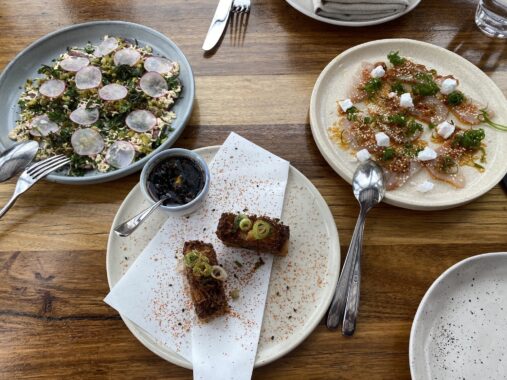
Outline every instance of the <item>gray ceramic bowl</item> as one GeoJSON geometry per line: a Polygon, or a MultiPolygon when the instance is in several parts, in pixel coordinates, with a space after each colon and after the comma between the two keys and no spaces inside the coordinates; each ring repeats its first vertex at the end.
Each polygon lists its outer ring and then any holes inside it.
{"type": "Polygon", "coordinates": [[[148,190],[147,185],[149,176],[153,169],[160,163],[170,157],[183,157],[188,158],[195,162],[202,171],[205,177],[204,187],[196,197],[196,198],[187,204],[175,206],[169,206],[161,205],[160,208],[175,216],[181,216],[190,214],[199,208],[206,197],[208,193],[210,184],[210,173],[207,165],[204,159],[198,154],[189,150],[178,148],[173,148],[158,153],[150,158],[142,170],[140,177],[140,184],[142,193],[150,203],[155,203],[160,199],[154,199],[148,190]]]}
{"type": "Polygon", "coordinates": [[[109,181],[128,175],[142,168],[151,155],[171,146],[180,135],[188,121],[192,112],[194,96],[194,80],[192,70],[188,61],[177,45],[164,35],[152,29],[142,25],[120,21],[98,21],[70,26],[49,34],[33,43],[16,56],[8,65],[0,76],[0,91],[2,98],[0,105],[0,151],[7,148],[15,143],[8,136],[9,131],[15,127],[15,123],[18,118],[19,110],[17,103],[26,79],[40,76],[36,73],[42,64],[48,64],[70,46],[84,46],[89,41],[96,44],[106,35],[115,36],[137,40],[140,45],[148,45],[152,47],[155,54],[164,56],[180,63],[180,77],[183,87],[181,95],[172,109],[176,114],[176,118],[173,123],[174,130],[163,144],[148,156],[125,168],[106,173],[91,172],[82,177],[72,177],[56,173],[50,175],[46,178],[51,181],[68,184],[91,184],[109,181]]]}

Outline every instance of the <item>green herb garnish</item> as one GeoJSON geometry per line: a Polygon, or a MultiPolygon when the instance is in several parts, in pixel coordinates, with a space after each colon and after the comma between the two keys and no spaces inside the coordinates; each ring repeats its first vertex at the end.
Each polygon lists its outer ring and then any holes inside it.
{"type": "Polygon", "coordinates": [[[431,131],[432,130],[437,127],[436,126],[436,125],[430,122],[428,125],[428,127],[431,131]]]}
{"type": "Polygon", "coordinates": [[[482,122],[483,122],[496,129],[503,131],[507,131],[507,125],[504,125],[493,122],[490,118],[486,108],[480,110],[480,114],[477,118],[482,122]]]}
{"type": "Polygon", "coordinates": [[[396,66],[403,64],[406,60],[405,58],[399,56],[399,51],[391,51],[387,56],[388,60],[389,58],[390,63],[396,66]]]}
{"type": "Polygon", "coordinates": [[[392,159],[395,157],[396,153],[395,149],[391,147],[386,147],[388,148],[385,148],[382,154],[382,160],[387,161],[392,159]]]}
{"type": "Polygon", "coordinates": [[[396,114],[392,115],[389,115],[387,119],[388,123],[393,124],[400,126],[406,126],[407,122],[407,117],[403,114],[396,114]]]}
{"type": "Polygon", "coordinates": [[[480,128],[481,129],[471,129],[464,132],[456,135],[452,143],[453,146],[460,146],[467,149],[471,150],[480,148],[482,140],[485,138],[485,134],[484,129],[480,128]]]}
{"type": "Polygon", "coordinates": [[[355,121],[357,118],[357,114],[359,111],[355,106],[351,106],[353,107],[348,108],[346,112],[346,116],[349,121],[355,121]]]}
{"type": "Polygon", "coordinates": [[[373,118],[368,116],[367,116],[363,118],[363,123],[366,124],[370,124],[373,120],[373,118]]]}
{"type": "Polygon", "coordinates": [[[423,96],[431,96],[437,94],[440,90],[438,86],[434,81],[432,75],[425,73],[418,73],[415,77],[417,81],[416,83],[412,85],[412,90],[413,94],[423,96]]]}
{"type": "Polygon", "coordinates": [[[443,172],[447,174],[457,174],[459,168],[455,160],[451,157],[447,155],[441,158],[439,164],[439,169],[443,172]]]}
{"type": "Polygon", "coordinates": [[[406,92],[404,88],[402,83],[399,81],[397,81],[391,85],[391,92],[395,92],[398,95],[400,95],[406,92]]]}
{"type": "Polygon", "coordinates": [[[422,124],[419,123],[412,119],[407,124],[407,129],[406,133],[408,136],[412,136],[418,131],[423,131],[423,127],[422,124]]]}
{"type": "Polygon", "coordinates": [[[465,101],[465,97],[463,93],[459,91],[452,91],[447,97],[447,103],[452,106],[456,106],[459,105],[465,101]]]}
{"type": "Polygon", "coordinates": [[[378,91],[381,89],[382,85],[382,81],[378,78],[372,78],[365,84],[363,88],[366,93],[367,91],[368,96],[371,97],[378,91]]]}

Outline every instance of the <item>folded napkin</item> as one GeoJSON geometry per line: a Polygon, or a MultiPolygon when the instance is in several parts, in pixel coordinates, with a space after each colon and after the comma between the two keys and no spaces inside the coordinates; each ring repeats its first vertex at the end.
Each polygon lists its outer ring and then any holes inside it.
{"type": "Polygon", "coordinates": [[[390,16],[405,11],[409,5],[408,0],[313,0],[314,8],[316,14],[325,17],[345,21],[365,21],[374,20],[390,16]]]}
{"type": "Polygon", "coordinates": [[[193,364],[194,379],[213,380],[247,380],[251,378],[258,345],[273,259],[272,255],[225,247],[215,234],[217,223],[222,212],[239,212],[246,208],[249,213],[264,214],[277,218],[281,216],[288,177],[289,163],[232,132],[210,164],[211,181],[209,193],[201,208],[188,217],[170,217],[125,274],[106,297],[105,302],[146,331],[161,344],[177,352],[193,364]],[[225,284],[227,294],[237,288],[240,293],[239,298],[228,301],[232,312],[207,323],[200,323],[195,316],[183,274],[177,269],[181,264],[183,243],[188,240],[201,240],[213,244],[220,264],[230,273],[225,284]],[[256,268],[246,276],[236,275],[238,262],[245,269],[256,268]]]}

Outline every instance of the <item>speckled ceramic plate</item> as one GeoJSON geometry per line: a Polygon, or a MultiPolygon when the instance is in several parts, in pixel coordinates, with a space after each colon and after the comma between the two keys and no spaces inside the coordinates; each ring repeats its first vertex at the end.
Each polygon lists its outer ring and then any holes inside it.
{"type": "Polygon", "coordinates": [[[286,0],[288,4],[289,4],[297,10],[307,16],[319,21],[330,24],[344,26],[359,27],[379,24],[387,22],[396,19],[413,10],[420,2],[420,0],[408,0],[409,5],[407,9],[403,12],[401,12],[391,16],[368,21],[344,21],[320,16],[315,13],[313,4],[313,0],[286,0]]]}
{"type": "MultiPolygon", "coordinates": [[[[321,153],[332,168],[350,184],[357,162],[353,156],[329,138],[328,130],[337,120],[337,101],[348,98],[347,93],[362,62],[367,61],[371,62],[386,61],[389,51],[399,51],[400,55],[410,57],[416,61],[436,70],[441,74],[452,74],[460,80],[460,87],[463,92],[487,105],[495,114],[494,120],[503,124],[507,123],[507,101],[502,92],[488,76],[467,60],[441,47],[418,41],[406,39],[388,39],[375,41],[356,46],[342,53],[329,63],[319,76],[312,93],[310,109],[310,119],[313,136],[321,153]]],[[[386,203],[405,208],[423,210],[432,210],[450,208],[470,202],[487,192],[500,181],[507,172],[507,132],[503,132],[484,126],[486,134],[485,142],[487,146],[487,161],[484,173],[479,173],[476,169],[466,166],[462,168],[466,181],[465,189],[457,189],[445,183],[434,180],[435,186],[433,190],[424,194],[416,191],[416,185],[431,179],[425,170],[421,170],[400,188],[386,193],[386,203]]],[[[425,127],[426,132],[429,136],[429,130],[425,127]]]]}
{"type": "Polygon", "coordinates": [[[432,285],[424,297],[416,313],[410,336],[410,366],[413,380],[450,379],[507,379],[507,252],[478,255],[459,262],[443,273],[432,285]]]}
{"type": "MultiPolygon", "coordinates": [[[[53,32],[36,41],[19,53],[7,66],[0,76],[0,91],[3,95],[0,105],[0,151],[14,144],[8,136],[9,131],[13,129],[19,117],[19,108],[17,103],[26,79],[41,76],[36,73],[41,65],[50,63],[52,59],[60,55],[70,46],[85,46],[88,42],[97,43],[106,35],[115,36],[137,40],[141,46],[151,45],[155,54],[161,55],[178,62],[180,66],[180,78],[183,86],[181,95],[172,109],[176,114],[176,118],[172,123],[173,130],[166,141],[151,154],[168,148],[173,144],[186,126],[192,112],[194,95],[194,80],[192,71],[189,63],[182,51],[167,37],[161,33],[143,25],[121,21],[97,21],[74,25],[53,32]]],[[[88,184],[105,182],[120,178],[139,170],[151,156],[149,155],[125,168],[105,173],[93,171],[81,177],[72,177],[57,173],[50,174],[46,179],[56,182],[70,184],[88,184]]]]}
{"type": "MultiPolygon", "coordinates": [[[[291,227],[291,242],[289,254],[286,258],[274,260],[255,366],[260,366],[275,360],[289,352],[302,342],[314,329],[326,313],[338,279],[340,259],[340,248],[337,230],[333,217],[324,199],[310,181],[291,165],[287,186],[282,217],[283,222],[291,227]],[[292,275],[284,268],[297,260],[298,266],[309,268],[301,277],[292,275]],[[288,286],[291,293],[291,302],[280,302],[278,293],[286,294],[288,286]],[[279,318],[280,315],[291,315],[292,319],[279,318]]],[[[110,289],[114,286],[160,228],[166,218],[162,212],[157,211],[139,230],[127,238],[119,238],[110,230],[107,253],[107,272],[110,289]]],[[[126,318],[122,317],[127,326],[137,339],[153,352],[163,358],[177,365],[192,369],[192,364],[173,351],[156,342],[151,336],[126,318]]],[[[141,193],[140,186],[136,185],[120,207],[113,222],[112,226],[131,217],[149,205],[141,193]]],[[[209,147],[195,150],[209,163],[220,147],[209,147]]]]}

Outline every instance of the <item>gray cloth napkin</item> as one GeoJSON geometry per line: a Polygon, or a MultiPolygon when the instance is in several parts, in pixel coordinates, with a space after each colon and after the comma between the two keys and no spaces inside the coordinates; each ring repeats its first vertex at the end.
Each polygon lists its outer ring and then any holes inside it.
{"type": "Polygon", "coordinates": [[[316,14],[325,17],[345,21],[364,21],[373,20],[390,16],[405,11],[409,5],[408,0],[313,0],[314,7],[316,14]]]}

